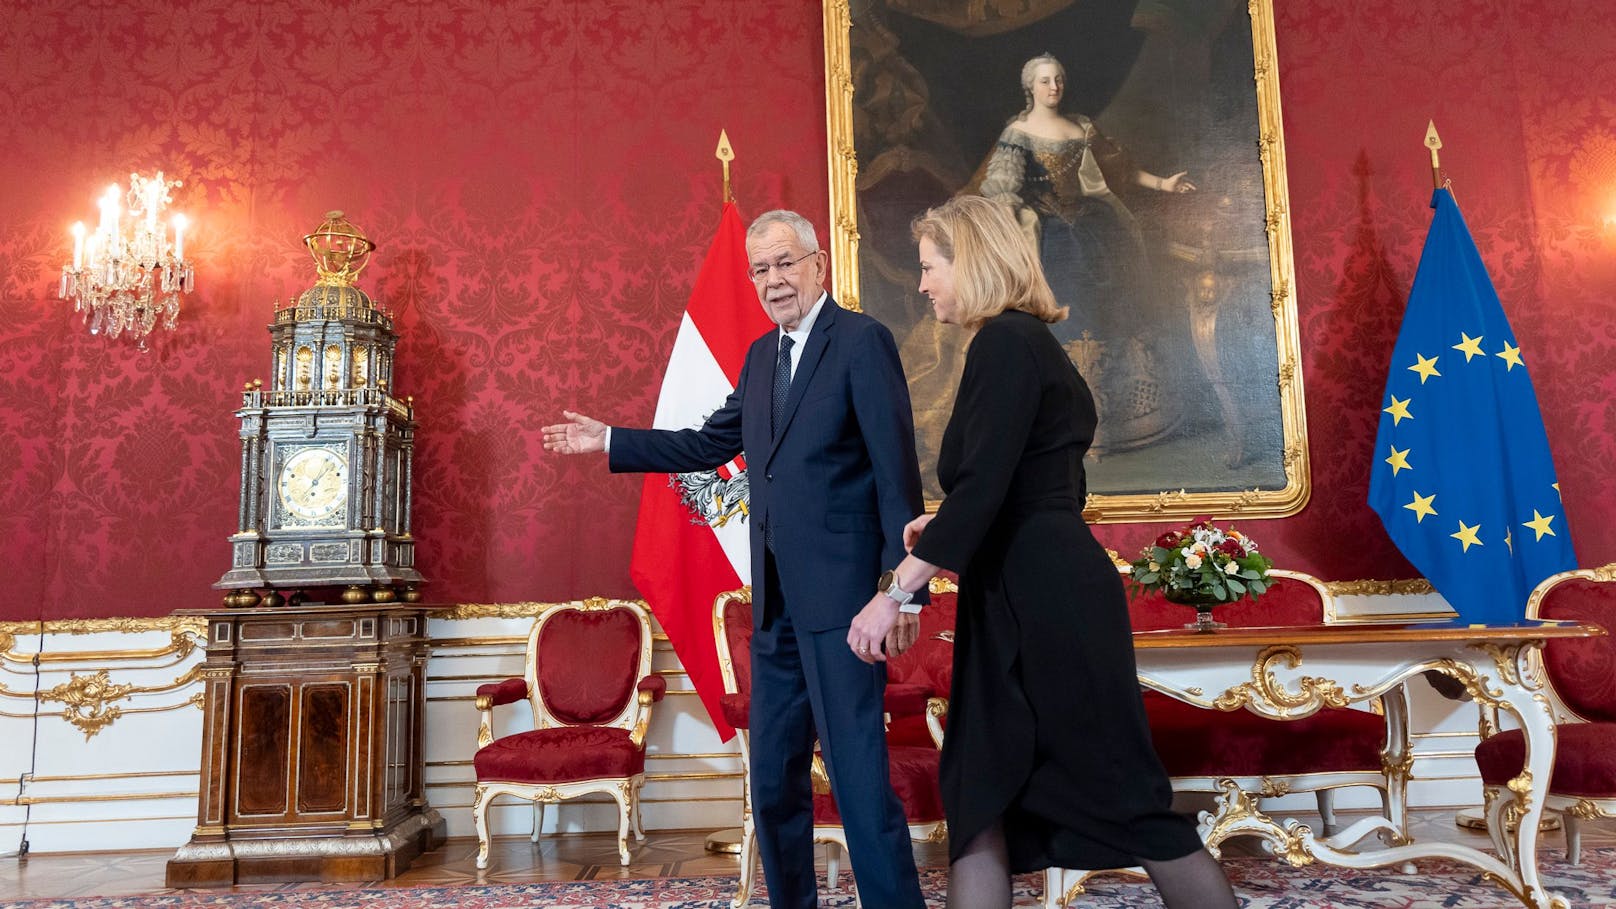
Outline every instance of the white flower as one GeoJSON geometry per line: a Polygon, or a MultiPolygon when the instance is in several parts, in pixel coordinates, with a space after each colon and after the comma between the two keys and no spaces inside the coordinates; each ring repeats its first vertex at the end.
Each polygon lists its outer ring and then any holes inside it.
{"type": "Polygon", "coordinates": [[[1235,560],[1231,560],[1223,566],[1224,573],[1231,576],[1237,575],[1240,571],[1240,566],[1235,560]]]}
{"type": "Polygon", "coordinates": [[[1192,552],[1185,557],[1185,566],[1191,570],[1195,570],[1200,568],[1203,561],[1201,556],[1192,552]]]}
{"type": "Polygon", "coordinates": [[[1151,561],[1148,565],[1148,570],[1151,572],[1159,572],[1161,569],[1161,565],[1155,561],[1151,561]]]}

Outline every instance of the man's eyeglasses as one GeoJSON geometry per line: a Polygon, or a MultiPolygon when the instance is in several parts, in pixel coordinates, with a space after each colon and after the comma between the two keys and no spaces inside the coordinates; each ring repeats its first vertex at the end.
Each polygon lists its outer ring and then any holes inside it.
{"type": "Polygon", "coordinates": [[[771,270],[778,270],[782,277],[788,277],[795,274],[802,262],[817,254],[818,250],[808,253],[794,260],[789,260],[768,264],[755,264],[749,267],[748,272],[749,277],[755,282],[763,281],[768,275],[771,270]]]}

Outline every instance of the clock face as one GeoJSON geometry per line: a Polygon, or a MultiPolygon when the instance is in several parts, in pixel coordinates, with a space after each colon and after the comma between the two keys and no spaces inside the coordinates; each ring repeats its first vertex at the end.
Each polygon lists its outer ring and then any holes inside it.
{"type": "Polygon", "coordinates": [[[289,514],[306,521],[319,521],[335,514],[345,503],[347,495],[347,462],[344,456],[330,449],[319,447],[307,447],[296,451],[285,460],[279,475],[278,490],[283,509],[289,514]]]}

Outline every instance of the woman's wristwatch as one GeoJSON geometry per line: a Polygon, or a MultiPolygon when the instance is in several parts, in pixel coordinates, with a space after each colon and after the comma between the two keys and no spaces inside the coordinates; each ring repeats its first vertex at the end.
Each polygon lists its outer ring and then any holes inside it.
{"type": "Polygon", "coordinates": [[[878,579],[877,592],[885,595],[897,602],[901,613],[914,614],[920,614],[924,604],[913,602],[915,594],[902,588],[899,584],[895,570],[890,569],[883,572],[878,579]]]}

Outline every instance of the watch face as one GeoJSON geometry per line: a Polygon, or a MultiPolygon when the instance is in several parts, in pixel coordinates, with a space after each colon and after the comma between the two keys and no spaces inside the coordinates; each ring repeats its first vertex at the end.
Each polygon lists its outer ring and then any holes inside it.
{"type": "Polygon", "coordinates": [[[347,493],[347,461],[341,454],[323,447],[310,447],[297,450],[284,463],[279,475],[278,490],[283,509],[290,515],[309,521],[318,521],[334,515],[345,504],[347,493]]]}

